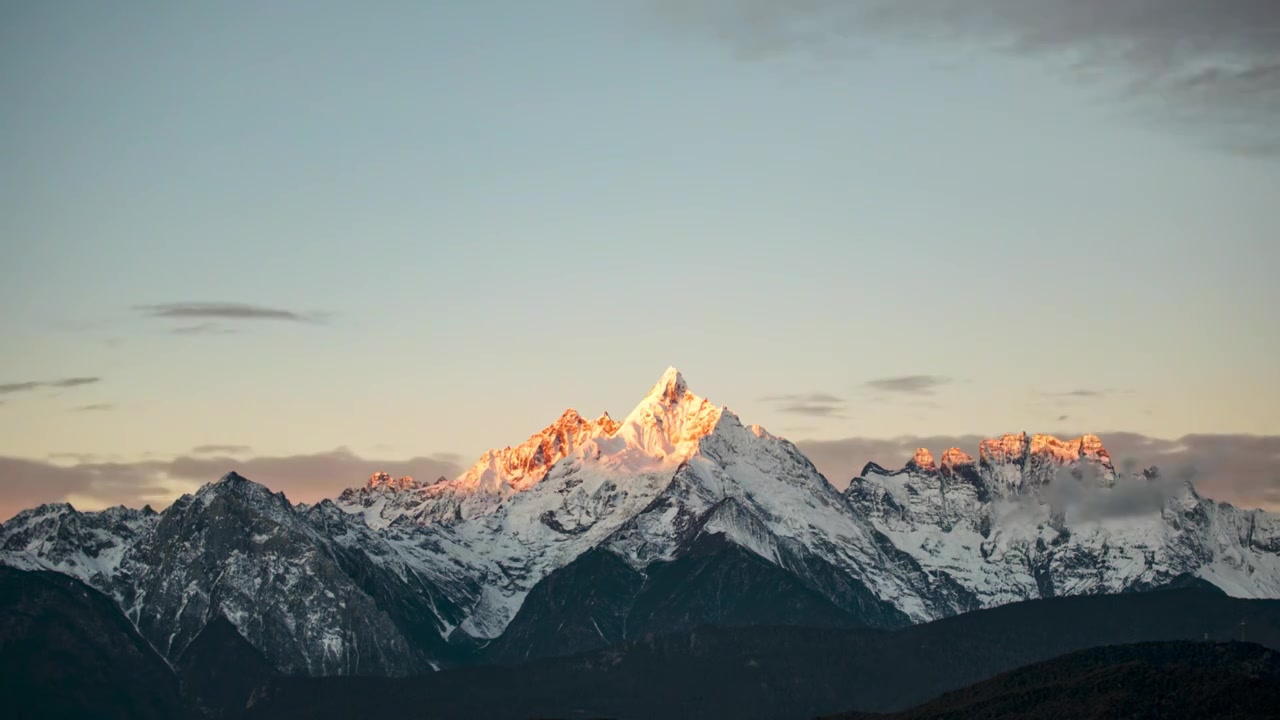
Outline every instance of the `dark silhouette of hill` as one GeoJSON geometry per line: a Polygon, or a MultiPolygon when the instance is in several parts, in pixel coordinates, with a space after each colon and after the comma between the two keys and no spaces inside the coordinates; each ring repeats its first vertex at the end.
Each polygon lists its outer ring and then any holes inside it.
{"type": "Polygon", "coordinates": [[[947,694],[911,710],[893,715],[852,713],[830,716],[829,720],[941,720],[953,718],[1001,720],[1010,718],[1124,720],[1234,719],[1275,718],[1280,712],[1280,653],[1252,643],[1172,642],[1112,646],[1085,650],[1009,672],[967,688],[947,694]]]}
{"type": "Polygon", "coordinates": [[[505,632],[475,657],[477,662],[502,664],[596,650],[653,633],[685,632],[700,626],[742,626],[785,625],[862,627],[865,622],[801,583],[798,577],[715,534],[699,538],[675,560],[653,563],[642,575],[614,553],[593,548],[535,585],[505,632]]]}
{"type": "Polygon", "coordinates": [[[272,718],[378,717],[383,718],[673,717],[804,718],[830,713],[899,711],[938,699],[913,711],[927,717],[1017,714],[1109,717],[1107,708],[1151,707],[1162,693],[1184,692],[1178,708],[1221,708],[1246,718],[1255,706],[1243,701],[1225,705],[1235,690],[1263,700],[1271,698],[1275,654],[1251,655],[1253,645],[1206,643],[1244,638],[1261,646],[1280,650],[1280,601],[1235,599],[1200,587],[1131,594],[1028,601],[892,631],[831,627],[704,627],[678,634],[648,635],[595,652],[507,665],[472,667],[407,678],[365,677],[315,678],[281,676],[222,616],[210,621],[172,668],[150,647],[108,597],[65,575],[0,568],[0,704],[7,718],[181,718],[194,716],[272,718]],[[1015,672],[1011,671],[1085,649],[1155,641],[1181,641],[1145,656],[1115,655],[1142,651],[1110,648],[1015,672]]]}
{"type": "Polygon", "coordinates": [[[43,718],[179,718],[187,716],[176,676],[158,653],[141,637],[110,598],[72,578],[55,572],[28,572],[0,566],[0,714],[11,720],[43,718]]]}
{"type": "Polygon", "coordinates": [[[1198,587],[1154,592],[1035,600],[979,611],[894,631],[842,628],[751,627],[700,628],[687,633],[647,636],[592,653],[532,661],[517,665],[466,668],[410,678],[274,678],[251,699],[251,718],[335,718],[360,715],[390,718],[668,717],[803,718],[844,711],[881,712],[902,710],[1013,669],[1088,648],[1143,642],[1247,639],[1280,650],[1280,601],[1236,599],[1198,587]]]}
{"type": "Polygon", "coordinates": [[[257,649],[252,646],[223,615],[212,620],[183,652],[175,665],[181,678],[184,695],[206,717],[224,717],[233,715],[243,710],[253,690],[278,672],[257,649]]]}

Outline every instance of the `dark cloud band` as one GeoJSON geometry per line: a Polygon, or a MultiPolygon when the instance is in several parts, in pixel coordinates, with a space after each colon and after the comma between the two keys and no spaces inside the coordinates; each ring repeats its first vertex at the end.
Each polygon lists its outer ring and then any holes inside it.
{"type": "Polygon", "coordinates": [[[946,377],[929,375],[913,375],[875,379],[865,382],[864,386],[871,390],[885,392],[918,395],[930,395],[940,386],[950,383],[951,379],[946,377]]]}
{"type": "MultiPolygon", "coordinates": [[[[1129,471],[1155,466],[1171,477],[1192,479],[1200,494],[1244,507],[1262,507],[1280,511],[1280,436],[1258,436],[1229,434],[1207,435],[1189,435],[1176,440],[1161,439],[1133,433],[1115,432],[1101,435],[1118,469],[1129,471]]],[[[859,438],[825,441],[796,441],[797,445],[835,486],[843,489],[869,460],[887,467],[902,467],[918,447],[929,448],[936,456],[949,447],[956,447],[976,456],[982,435],[956,436],[907,436],[889,439],[859,438]]]]}
{"type": "MultiPolygon", "coordinates": [[[[174,319],[243,320],[264,320],[314,324],[323,319],[317,314],[306,314],[284,309],[237,303],[197,302],[177,302],[136,306],[135,309],[150,317],[174,319]]],[[[210,322],[186,327],[179,329],[191,334],[217,332],[217,327],[210,322]]]]}
{"type": "Polygon", "coordinates": [[[74,408],[74,411],[79,412],[101,412],[114,410],[116,406],[111,403],[97,403],[78,406],[74,408]]]}
{"type": "Polygon", "coordinates": [[[44,503],[65,501],[69,496],[89,497],[109,505],[122,504],[134,507],[150,504],[160,509],[176,497],[175,487],[187,487],[213,481],[232,469],[279,492],[283,490],[292,502],[311,502],[336,495],[346,488],[359,485],[374,471],[383,470],[398,476],[409,475],[430,481],[442,476],[453,477],[462,472],[456,455],[440,454],[395,461],[362,458],[345,449],[307,455],[239,459],[215,452],[219,446],[205,446],[212,454],[192,454],[168,460],[147,460],[135,462],[79,462],[71,466],[20,458],[0,457],[0,520],[7,519],[23,509],[44,503]]]}

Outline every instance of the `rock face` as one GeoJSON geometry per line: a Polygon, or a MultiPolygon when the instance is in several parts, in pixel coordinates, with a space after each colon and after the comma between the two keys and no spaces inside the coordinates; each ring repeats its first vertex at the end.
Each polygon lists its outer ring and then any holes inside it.
{"type": "Polygon", "coordinates": [[[73,575],[109,594],[147,640],[169,659],[176,660],[212,619],[224,617],[279,670],[296,674],[405,674],[432,669],[448,656],[442,636],[450,628],[451,608],[426,574],[414,570],[387,538],[372,535],[357,519],[325,502],[302,512],[283,497],[232,472],[193,495],[183,496],[161,514],[116,509],[82,514],[65,505],[47,506],[21,514],[0,528],[1,561],[17,567],[54,569],[73,575]]]}
{"type": "Polygon", "coordinates": [[[870,464],[842,495],[794,445],[693,393],[680,373],[671,368],[625,418],[587,420],[572,409],[519,445],[486,453],[460,477],[426,484],[381,473],[336,498],[303,507],[233,472],[158,513],[120,508],[85,514],[63,504],[27,510],[0,527],[0,563],[27,569],[51,569],[74,576],[111,596],[147,640],[173,662],[216,620],[227,624],[283,674],[406,674],[468,662],[481,646],[489,656],[510,659],[571,652],[647,633],[711,624],[817,623],[891,628],[1026,598],[1148,589],[1198,576],[1239,597],[1280,597],[1280,533],[1275,516],[1201,500],[1188,485],[1170,485],[1155,473],[1119,478],[1099,438],[1009,435],[981,443],[977,460],[953,447],[938,461],[924,448],[900,471],[870,464]]]}

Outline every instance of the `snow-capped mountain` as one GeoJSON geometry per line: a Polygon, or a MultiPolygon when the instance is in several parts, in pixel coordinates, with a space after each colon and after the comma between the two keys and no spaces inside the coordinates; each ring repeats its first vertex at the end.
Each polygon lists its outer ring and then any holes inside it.
{"type": "Polygon", "coordinates": [[[982,441],[978,462],[956,447],[947,450],[939,467],[927,449],[920,449],[903,469],[891,472],[870,463],[845,491],[851,506],[928,571],[951,577],[986,606],[1046,596],[1110,593],[1153,588],[1188,577],[1200,577],[1239,597],[1280,597],[1280,518],[1259,510],[1242,510],[1199,497],[1189,482],[1169,482],[1152,469],[1136,475],[1118,475],[1099,437],[1088,435],[1066,442],[1050,436],[1022,434],[982,441]]]}
{"type": "Polygon", "coordinates": [[[446,582],[447,592],[436,587],[430,570],[449,571],[448,563],[422,563],[418,546],[406,547],[393,535],[377,534],[327,500],[310,508],[290,505],[284,496],[232,473],[178,500],[162,513],[115,508],[82,514],[66,504],[50,505],[21,513],[0,527],[0,562],[24,569],[53,569],[76,577],[113,597],[146,639],[167,658],[175,659],[209,622],[222,615],[282,672],[314,674],[401,674],[431,669],[449,656],[441,637],[461,619],[445,595],[467,596],[467,589],[446,582]]]}
{"type": "Polygon", "coordinates": [[[403,527],[411,523],[433,528],[483,574],[484,591],[462,630],[484,639],[500,634],[536,583],[593,547],[616,553],[638,571],[657,561],[668,561],[697,536],[716,533],[780,566],[816,563],[824,566],[811,583],[836,603],[874,623],[891,625],[952,613],[966,607],[967,599],[937,592],[929,578],[895,552],[866,520],[849,511],[843,499],[792,444],[755,427],[744,427],[734,413],[690,392],[680,372],[670,368],[625,419],[587,421],[571,410],[520,446],[487,453],[459,478],[385,498],[367,490],[344,493],[337,504],[375,527],[403,527]]]}
{"type": "Polygon", "coordinates": [[[1010,435],[982,442],[977,460],[955,447],[936,461],[923,449],[899,472],[869,464],[844,494],[836,490],[794,445],[691,392],[681,374],[670,368],[624,419],[587,419],[571,410],[518,446],[488,452],[459,477],[426,483],[380,473],[336,498],[305,507],[233,473],[159,512],[119,508],[86,514],[63,504],[25,511],[0,527],[0,563],[53,570],[76,576],[111,596],[157,650],[173,660],[213,620],[223,617],[283,672],[315,674],[405,674],[465,661],[479,652],[512,658],[571,651],[700,624],[813,623],[894,627],[1024,598],[1148,589],[1199,576],[1240,597],[1280,597],[1280,526],[1274,516],[1201,500],[1187,484],[1168,485],[1156,473],[1120,477],[1099,438],[1010,435]]]}

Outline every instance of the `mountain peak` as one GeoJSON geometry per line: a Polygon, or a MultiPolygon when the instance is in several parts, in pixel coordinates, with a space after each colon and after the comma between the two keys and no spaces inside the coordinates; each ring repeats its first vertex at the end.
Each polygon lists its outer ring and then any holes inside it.
{"type": "Polygon", "coordinates": [[[218,498],[238,498],[256,503],[275,504],[287,508],[291,506],[283,492],[273,492],[266,486],[245,477],[234,471],[231,471],[222,476],[218,481],[206,484],[196,491],[194,497],[200,499],[203,505],[207,506],[218,498]]]}
{"type": "Polygon", "coordinates": [[[540,482],[553,465],[571,453],[589,439],[598,435],[608,435],[617,430],[619,424],[605,413],[595,421],[586,420],[575,409],[571,408],[564,411],[559,418],[518,446],[486,451],[477,462],[458,479],[461,487],[480,488],[496,492],[507,486],[520,490],[540,482]]]}
{"type": "Polygon", "coordinates": [[[938,469],[931,452],[925,448],[917,448],[912,458],[907,464],[907,469],[919,472],[936,472],[938,469]]]}
{"type": "Polygon", "coordinates": [[[1016,434],[1006,434],[999,438],[986,439],[980,442],[979,455],[981,461],[986,464],[1013,462],[1023,462],[1027,453],[1029,441],[1028,435],[1024,432],[1016,434]]]}
{"type": "Polygon", "coordinates": [[[612,435],[619,427],[620,423],[612,419],[608,412],[603,412],[593,423],[598,426],[605,435],[612,435]]]}
{"type": "Polygon", "coordinates": [[[688,391],[688,386],[679,370],[674,367],[669,367],[651,389],[646,397],[663,401],[669,405],[680,401],[688,391]]]}
{"type": "Polygon", "coordinates": [[[955,446],[948,449],[942,454],[941,465],[945,468],[971,464],[975,462],[973,457],[955,446]]]}
{"type": "Polygon", "coordinates": [[[373,489],[404,490],[420,487],[412,476],[404,476],[397,479],[389,473],[380,471],[373,474],[367,482],[366,487],[373,489]]]}

